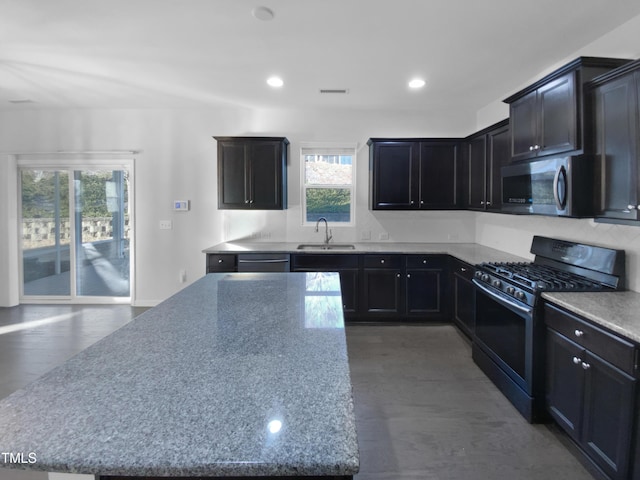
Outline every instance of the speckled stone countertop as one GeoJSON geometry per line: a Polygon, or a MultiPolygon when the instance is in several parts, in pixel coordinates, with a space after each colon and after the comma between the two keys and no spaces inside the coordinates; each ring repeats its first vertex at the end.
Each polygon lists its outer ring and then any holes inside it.
{"type": "Polygon", "coordinates": [[[635,342],[640,343],[640,297],[640,293],[628,291],[620,292],[602,292],[590,293],[586,292],[564,293],[542,293],[544,299],[575,313],[635,342]]]}
{"type": "Polygon", "coordinates": [[[298,250],[298,245],[310,242],[283,242],[279,243],[263,242],[239,242],[226,242],[205,249],[202,253],[276,253],[319,254],[353,253],[357,254],[374,253],[403,254],[449,254],[472,265],[484,262],[529,261],[527,259],[474,243],[400,243],[394,242],[382,243],[353,243],[355,250],[298,250]]]}
{"type": "Polygon", "coordinates": [[[23,389],[0,401],[0,452],[34,452],[37,462],[25,468],[57,472],[138,476],[231,476],[352,475],[358,472],[359,460],[338,274],[330,273],[208,274],[207,275],[23,389]]]}

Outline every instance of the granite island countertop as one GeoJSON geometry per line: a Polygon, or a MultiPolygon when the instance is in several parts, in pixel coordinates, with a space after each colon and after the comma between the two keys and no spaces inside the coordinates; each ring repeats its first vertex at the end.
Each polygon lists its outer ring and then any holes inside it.
{"type": "Polygon", "coordinates": [[[133,476],[256,476],[327,475],[351,477],[360,468],[338,274],[332,273],[209,274],[21,390],[0,401],[0,452],[34,452],[37,462],[14,467],[56,472],[133,476]]]}
{"type": "Polygon", "coordinates": [[[516,262],[529,261],[528,259],[474,243],[422,243],[384,242],[376,243],[372,242],[350,243],[356,248],[348,250],[299,250],[298,245],[312,242],[254,242],[232,241],[218,244],[203,250],[204,254],[239,253],[284,253],[307,254],[371,254],[375,253],[396,254],[444,254],[453,256],[472,265],[484,262],[516,262]]]}

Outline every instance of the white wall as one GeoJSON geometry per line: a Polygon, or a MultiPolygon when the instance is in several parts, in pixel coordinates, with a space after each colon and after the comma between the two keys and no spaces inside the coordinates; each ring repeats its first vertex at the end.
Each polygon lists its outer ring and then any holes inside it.
{"type": "MultiPolygon", "coordinates": [[[[358,145],[357,166],[357,228],[333,228],[335,241],[356,241],[362,230],[370,231],[372,240],[377,240],[380,233],[390,233],[389,241],[474,241],[474,214],[467,212],[395,213],[389,212],[373,213],[368,210],[368,155],[367,138],[375,136],[424,136],[467,135],[473,128],[473,112],[426,117],[417,111],[393,115],[387,112],[368,112],[253,110],[237,108],[191,110],[120,110],[94,109],[20,110],[0,112],[0,146],[5,153],[0,173],[0,190],[3,196],[13,198],[14,206],[10,211],[4,202],[0,208],[0,262],[16,261],[16,236],[4,226],[16,222],[15,196],[16,174],[9,169],[8,153],[75,151],[137,150],[142,153],[135,156],[136,254],[135,304],[152,306],[185,286],[179,279],[179,270],[187,270],[187,284],[203,275],[205,261],[202,249],[220,242],[260,234],[264,240],[317,240],[312,228],[301,226],[299,149],[301,142],[346,142],[358,145]],[[272,212],[221,211],[217,209],[216,145],[213,135],[285,135],[291,140],[289,174],[289,210],[272,212]],[[174,199],[191,199],[191,211],[175,214],[171,207],[174,199]],[[158,222],[164,219],[173,220],[173,230],[159,230],[158,222]]],[[[17,264],[13,265],[0,279],[0,305],[14,305],[17,298],[17,264]]]]}

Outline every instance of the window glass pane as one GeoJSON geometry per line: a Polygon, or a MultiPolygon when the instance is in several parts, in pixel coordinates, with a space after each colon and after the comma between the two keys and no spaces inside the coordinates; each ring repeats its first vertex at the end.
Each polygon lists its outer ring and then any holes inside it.
{"type": "Polygon", "coordinates": [[[352,156],[348,155],[312,155],[308,154],[304,155],[305,163],[305,183],[309,185],[352,185],[352,156]]]}
{"type": "Polygon", "coordinates": [[[316,222],[320,217],[324,217],[330,222],[350,222],[351,200],[351,193],[350,189],[344,188],[306,188],[306,222],[316,222]]]}
{"type": "Polygon", "coordinates": [[[70,295],[70,242],[71,234],[69,212],[69,178],[67,172],[55,171],[25,170],[21,172],[22,210],[22,254],[24,295],[66,296],[70,295]]]}

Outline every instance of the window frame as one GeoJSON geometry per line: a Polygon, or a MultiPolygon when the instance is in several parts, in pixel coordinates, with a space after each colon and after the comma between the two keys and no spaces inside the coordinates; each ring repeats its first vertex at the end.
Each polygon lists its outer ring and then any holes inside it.
{"type": "Polygon", "coordinates": [[[347,189],[350,193],[350,205],[349,222],[330,221],[330,227],[354,227],[356,224],[355,218],[356,210],[356,174],[357,144],[347,143],[302,143],[300,147],[301,181],[301,204],[302,226],[311,226],[315,227],[316,223],[307,221],[307,188],[320,189],[347,189]],[[334,185],[324,184],[306,184],[306,164],[305,155],[328,155],[351,156],[352,160],[351,165],[351,184],[338,184],[334,185]]]}

